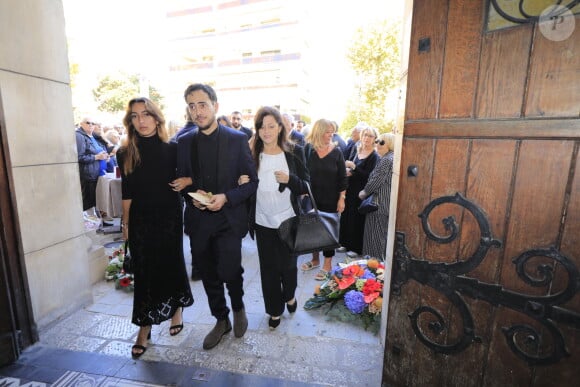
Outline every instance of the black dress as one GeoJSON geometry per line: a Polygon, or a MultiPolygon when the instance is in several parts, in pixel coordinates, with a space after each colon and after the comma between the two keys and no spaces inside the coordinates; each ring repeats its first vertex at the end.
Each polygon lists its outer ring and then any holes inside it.
{"type": "MultiPolygon", "coordinates": [[[[336,213],[339,196],[342,191],[346,190],[347,186],[347,179],[345,167],[345,161],[340,148],[336,147],[331,150],[326,156],[320,158],[318,154],[313,148],[311,144],[307,144],[305,150],[307,161],[307,165],[310,172],[311,189],[316,203],[319,210],[331,213],[336,213]]],[[[334,250],[324,250],[323,255],[325,258],[334,256],[334,250]]]]}
{"type": "MultiPolygon", "coordinates": [[[[152,137],[138,137],[138,147],[141,159],[140,163],[131,174],[125,176],[122,168],[122,198],[131,200],[129,219],[129,247],[131,255],[137,265],[134,273],[134,294],[132,322],[140,327],[160,323],[171,318],[178,308],[193,305],[193,299],[184,261],[182,235],[182,209],[178,195],[168,184],[176,178],[176,144],[162,142],[157,135],[152,137]]],[[[118,153],[119,166],[123,166],[125,154],[123,148],[118,153]]]]}
{"type": "Polygon", "coordinates": [[[345,209],[341,216],[340,223],[340,236],[339,238],[340,244],[348,250],[362,255],[365,215],[359,213],[358,208],[361,202],[358,195],[360,191],[364,189],[370,174],[374,168],[379,158],[378,152],[374,151],[363,159],[359,159],[357,154],[353,161],[356,167],[348,179],[348,187],[346,191],[345,209]]]}
{"type": "Polygon", "coordinates": [[[347,187],[347,181],[344,158],[338,146],[334,148],[326,155],[322,159],[309,143],[305,149],[307,164],[310,174],[311,187],[318,209],[325,212],[337,212],[337,204],[340,192],[344,191],[347,187]]]}

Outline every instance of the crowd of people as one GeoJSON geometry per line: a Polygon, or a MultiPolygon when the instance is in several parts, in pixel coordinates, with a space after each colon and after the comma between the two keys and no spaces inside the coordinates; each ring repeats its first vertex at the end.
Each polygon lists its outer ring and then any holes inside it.
{"type": "MultiPolygon", "coordinates": [[[[186,125],[170,133],[163,114],[157,105],[147,98],[135,98],[129,101],[123,122],[124,130],[99,131],[91,117],[83,118],[76,133],[84,210],[94,207],[96,182],[100,174],[117,165],[122,179],[122,230],[124,239],[128,240],[132,258],[135,263],[132,323],[140,327],[131,356],[138,358],[146,352],[152,326],[171,319],[170,335],[178,335],[183,328],[183,309],[195,302],[189,284],[183,251],[183,233],[189,236],[192,261],[192,280],[201,279],[215,325],[203,340],[203,349],[213,349],[232,329],[236,337],[244,337],[248,324],[244,303],[242,240],[248,233],[257,243],[264,306],[270,328],[275,330],[285,309],[293,314],[299,305],[295,295],[298,275],[297,259],[282,242],[277,230],[282,222],[298,214],[309,184],[319,210],[340,214],[340,248],[352,257],[370,256],[385,260],[393,158],[394,136],[390,133],[381,133],[362,122],[357,124],[346,142],[338,135],[338,124],[323,118],[309,125],[289,114],[282,114],[276,107],[264,106],[254,115],[253,130],[243,126],[240,111],[218,117],[219,103],[215,90],[207,84],[191,84],[184,91],[186,125]],[[366,215],[358,211],[361,201],[372,194],[379,209],[366,215]],[[227,290],[232,311],[228,308],[224,286],[227,290]]],[[[330,274],[335,250],[312,253],[311,259],[300,266],[301,271],[319,270],[314,278],[323,282],[330,274]]]]}

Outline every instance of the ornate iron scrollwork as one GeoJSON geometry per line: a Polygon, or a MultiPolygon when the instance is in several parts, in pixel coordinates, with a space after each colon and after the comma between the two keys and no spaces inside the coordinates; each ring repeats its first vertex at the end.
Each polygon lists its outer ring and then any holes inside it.
{"type": "Polygon", "coordinates": [[[580,314],[558,306],[573,298],[580,289],[580,273],[572,261],[553,247],[527,250],[513,260],[518,276],[527,284],[534,287],[541,287],[550,284],[553,278],[553,266],[545,263],[538,264],[535,269],[536,276],[530,275],[527,266],[531,266],[533,257],[547,259],[563,268],[567,276],[567,287],[560,292],[546,296],[535,296],[523,294],[504,289],[501,285],[485,283],[463,275],[478,267],[492,247],[501,247],[501,242],[493,238],[488,220],[479,207],[458,193],[453,196],[440,197],[429,203],[420,215],[423,229],[428,238],[439,243],[450,243],[459,236],[459,228],[453,216],[446,217],[442,221],[449,236],[439,236],[432,231],[428,219],[434,208],[445,203],[456,204],[468,210],[478,223],[480,230],[480,243],[473,255],[465,260],[452,263],[436,263],[418,259],[409,252],[405,242],[405,233],[396,232],[393,277],[391,290],[394,295],[399,295],[404,285],[411,279],[428,286],[444,295],[458,309],[463,325],[462,334],[456,342],[445,345],[431,340],[421,327],[419,321],[423,316],[432,317],[427,327],[433,335],[440,335],[447,327],[443,314],[430,306],[421,306],[409,315],[415,334],[422,343],[437,353],[454,354],[461,352],[474,342],[482,342],[476,335],[475,326],[469,307],[462,296],[485,301],[495,306],[502,306],[524,314],[538,322],[549,333],[548,338],[531,325],[519,324],[502,328],[509,347],[519,357],[531,365],[543,365],[552,364],[569,355],[566,349],[564,338],[556,323],[568,324],[580,329],[580,314]]]}
{"type": "MultiPolygon", "coordinates": [[[[505,19],[513,23],[521,24],[537,22],[540,18],[539,14],[535,15],[525,9],[529,8],[525,4],[530,0],[519,0],[518,7],[518,13],[514,14],[511,14],[508,9],[503,7],[503,2],[496,0],[491,0],[491,4],[499,15],[505,19]]],[[[566,1],[558,0],[554,2],[554,6],[561,6],[559,7],[554,7],[553,15],[548,15],[548,17],[553,16],[559,16],[563,11],[570,10],[580,3],[580,0],[568,0],[566,1]]]]}

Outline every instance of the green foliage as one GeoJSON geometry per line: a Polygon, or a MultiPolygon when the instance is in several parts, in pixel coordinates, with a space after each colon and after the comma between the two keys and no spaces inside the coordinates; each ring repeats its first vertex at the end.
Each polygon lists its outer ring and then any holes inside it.
{"type": "MultiPolygon", "coordinates": [[[[98,110],[113,113],[123,112],[126,108],[128,101],[140,95],[140,83],[138,74],[129,75],[121,73],[111,75],[107,75],[99,79],[98,85],[93,91],[93,95],[97,103],[98,110]]],[[[163,110],[162,97],[155,87],[149,86],[149,98],[156,103],[163,110]]]]}
{"type": "Polygon", "coordinates": [[[357,29],[347,57],[350,61],[359,79],[359,86],[358,95],[352,97],[349,110],[341,126],[341,130],[350,134],[350,130],[358,121],[364,121],[377,128],[381,132],[388,132],[392,130],[394,117],[387,117],[387,110],[388,97],[398,85],[398,77],[400,69],[400,45],[399,36],[400,26],[387,21],[383,21],[376,24],[357,29]]]}

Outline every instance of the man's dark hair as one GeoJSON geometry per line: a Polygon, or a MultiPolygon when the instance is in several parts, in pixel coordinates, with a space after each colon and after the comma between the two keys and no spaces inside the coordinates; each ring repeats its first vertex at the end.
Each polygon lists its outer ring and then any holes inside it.
{"type": "Polygon", "coordinates": [[[200,90],[207,94],[211,101],[215,103],[216,101],[217,103],[217,96],[215,90],[210,86],[206,84],[195,83],[197,84],[192,84],[188,86],[184,93],[184,99],[188,100],[187,99],[187,96],[192,93],[196,91],[200,90]]]}

